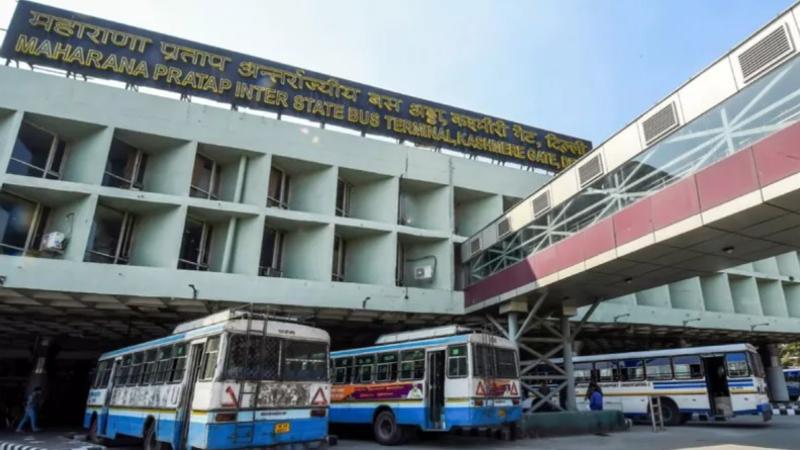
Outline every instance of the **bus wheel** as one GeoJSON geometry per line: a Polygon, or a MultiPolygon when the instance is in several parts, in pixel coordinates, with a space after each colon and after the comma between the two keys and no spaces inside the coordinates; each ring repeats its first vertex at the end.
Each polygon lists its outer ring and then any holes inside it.
{"type": "Polygon", "coordinates": [[[661,403],[662,415],[665,426],[676,426],[682,424],[682,416],[675,402],[670,399],[666,398],[662,398],[661,403]]]}
{"type": "Polygon", "coordinates": [[[156,434],[156,430],[155,421],[152,421],[147,428],[144,435],[143,444],[143,450],[165,450],[166,446],[161,442],[157,440],[156,434]]]}
{"type": "Polygon", "coordinates": [[[383,410],[377,414],[374,421],[373,428],[375,440],[382,445],[392,446],[401,444],[404,440],[405,436],[404,429],[397,424],[394,414],[389,410],[383,410]]]}

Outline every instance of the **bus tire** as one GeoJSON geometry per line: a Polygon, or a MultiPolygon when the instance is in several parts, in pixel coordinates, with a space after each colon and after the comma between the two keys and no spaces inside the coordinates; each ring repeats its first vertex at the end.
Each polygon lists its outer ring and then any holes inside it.
{"type": "Polygon", "coordinates": [[[373,427],[375,440],[382,445],[392,446],[401,444],[405,439],[405,431],[402,427],[398,425],[394,414],[389,409],[385,409],[377,413],[374,420],[373,427]]]}
{"type": "Polygon", "coordinates": [[[146,428],[144,435],[143,442],[143,450],[166,450],[166,445],[163,443],[157,440],[155,420],[151,420],[146,428]]]}
{"type": "Polygon", "coordinates": [[[664,426],[676,426],[682,424],[682,416],[679,409],[674,401],[668,398],[662,397],[660,401],[661,401],[662,416],[664,421],[664,426]]]}

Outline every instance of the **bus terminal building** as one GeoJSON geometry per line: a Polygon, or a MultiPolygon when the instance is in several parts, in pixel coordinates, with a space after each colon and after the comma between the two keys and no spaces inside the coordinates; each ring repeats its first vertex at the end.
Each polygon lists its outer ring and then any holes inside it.
{"type": "MultiPolygon", "coordinates": [[[[78,22],[56,9],[21,1],[17,13],[31,30],[10,27],[2,45],[7,64],[0,68],[0,326],[3,358],[23,366],[42,339],[61,347],[63,358],[94,360],[100,351],[168,334],[174,324],[233,306],[253,303],[306,320],[330,331],[334,348],[371,344],[377,334],[456,322],[498,329],[515,338],[543,330],[531,326],[572,320],[587,340],[562,332],[569,353],[741,342],[764,344],[766,360],[775,357],[773,344],[796,340],[800,334],[800,255],[788,240],[758,258],[742,259],[708,272],[688,270],[683,278],[636,290],[638,279],[614,296],[572,297],[508,291],[477,309],[465,292],[474,282],[474,255],[492,250],[499,271],[516,261],[509,251],[475,243],[475,235],[498,242],[558,203],[579,194],[589,184],[577,173],[594,153],[606,155],[598,170],[607,172],[688,126],[694,119],[730,99],[752,99],[773,81],[758,81],[781,71],[782,93],[766,109],[785,108],[781,130],[795,122],[792,98],[800,89],[797,53],[799,6],[783,14],[596,149],[582,139],[486,117],[473,121],[469,113],[339,80],[341,103],[321,99],[320,75],[241,58],[201,46],[207,68],[242,77],[189,78],[187,66],[148,64],[146,68],[87,57],[92,39],[77,43],[78,22]],[[294,92],[292,73],[311,78],[304,95],[294,92]],[[755,48],[763,58],[740,59],[742,53],[755,48]],[[476,129],[468,137],[445,124],[476,129]],[[549,188],[545,206],[534,193],[549,188]],[[522,207],[530,209],[530,219],[519,218],[522,207]],[[62,34],[68,24],[73,31],[69,40],[62,34]],[[273,80],[271,85],[240,80],[273,80]],[[764,47],[780,39],[781,48],[764,47]]],[[[126,38],[124,51],[135,51],[145,38],[164,57],[192,44],[148,35],[98,19],[93,26],[126,38]]],[[[550,342],[538,335],[531,342],[550,342]]]]}

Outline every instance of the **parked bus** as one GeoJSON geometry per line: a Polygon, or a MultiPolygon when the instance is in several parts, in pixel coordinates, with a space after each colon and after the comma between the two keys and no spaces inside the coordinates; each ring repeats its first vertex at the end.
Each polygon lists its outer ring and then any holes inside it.
{"type": "Polygon", "coordinates": [[[521,419],[520,386],[518,371],[518,352],[515,344],[509,340],[457,326],[447,326],[381,336],[374,346],[335,352],[331,354],[333,384],[330,419],[332,424],[372,424],[375,439],[382,445],[397,445],[405,441],[411,430],[448,431],[457,428],[488,427],[512,434],[514,424],[521,419]]]}
{"type": "Polygon", "coordinates": [[[783,370],[786,383],[790,400],[795,401],[800,399],[800,367],[796,367],[792,368],[788,368],[783,370]]]}
{"type": "MultiPolygon", "coordinates": [[[[603,392],[604,408],[621,410],[627,416],[637,419],[649,417],[649,397],[660,397],[662,413],[665,425],[678,425],[691,419],[693,414],[705,419],[728,419],[738,415],[761,415],[766,422],[772,418],[772,409],[768,398],[763,365],[754,347],[748,344],[724,345],[573,357],[578,409],[586,409],[589,401],[584,398],[589,382],[595,380],[603,392]]],[[[554,363],[560,364],[563,360],[555,358],[554,363]]]]}
{"type": "Polygon", "coordinates": [[[245,311],[222,312],[176,326],[173,335],[102,354],[88,398],[84,422],[91,438],[133,437],[142,439],[146,450],[174,449],[230,449],[260,447],[300,442],[325,448],[327,440],[327,420],[330,385],[328,380],[329,336],[327,332],[289,320],[245,311]]]}

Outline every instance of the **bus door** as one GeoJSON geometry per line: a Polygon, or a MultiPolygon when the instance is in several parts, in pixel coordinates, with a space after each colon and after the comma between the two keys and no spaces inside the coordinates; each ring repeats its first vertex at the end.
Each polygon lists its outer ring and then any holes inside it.
{"type": "Polygon", "coordinates": [[[98,435],[102,436],[106,435],[107,430],[109,410],[115,382],[116,374],[123,359],[119,358],[113,361],[112,369],[110,373],[106,391],[101,410],[98,418],[97,427],[97,431],[98,435]]]}
{"type": "Polygon", "coordinates": [[[712,356],[704,356],[703,358],[706,386],[707,388],[711,413],[715,416],[731,416],[733,411],[727,377],[726,364],[724,355],[714,355],[712,356]]]}
{"type": "Polygon", "coordinates": [[[444,428],[445,380],[445,350],[434,350],[427,353],[427,396],[426,400],[427,418],[430,429],[439,429],[444,428]]]}
{"type": "Polygon", "coordinates": [[[188,356],[188,362],[184,384],[181,391],[181,395],[176,413],[176,423],[180,425],[180,433],[177,444],[173,448],[181,450],[187,447],[188,436],[191,420],[192,403],[195,386],[199,376],[202,357],[205,343],[191,344],[188,356]]]}

